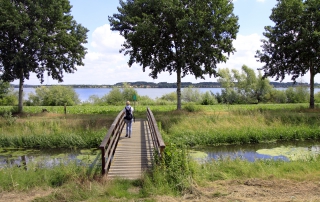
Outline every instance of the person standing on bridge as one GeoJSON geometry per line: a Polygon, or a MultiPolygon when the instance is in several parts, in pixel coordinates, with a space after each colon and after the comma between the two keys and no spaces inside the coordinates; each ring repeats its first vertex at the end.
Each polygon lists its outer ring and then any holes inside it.
{"type": "Polygon", "coordinates": [[[125,115],[124,119],[126,123],[126,136],[124,137],[128,137],[131,138],[132,130],[133,114],[134,108],[130,106],[130,101],[128,101],[127,100],[126,105],[124,109],[125,115]]]}

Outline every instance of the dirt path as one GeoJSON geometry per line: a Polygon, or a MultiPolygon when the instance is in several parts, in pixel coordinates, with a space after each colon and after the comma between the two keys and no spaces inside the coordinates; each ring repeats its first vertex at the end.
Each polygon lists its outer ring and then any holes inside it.
{"type": "MultiPolygon", "coordinates": [[[[241,181],[234,180],[230,181],[222,180],[212,182],[205,187],[196,187],[194,190],[194,194],[187,194],[182,197],[158,196],[152,199],[161,202],[202,202],[216,201],[223,202],[235,201],[240,202],[268,202],[272,201],[277,202],[320,202],[320,181],[303,182],[299,182],[288,180],[271,180],[249,179],[241,181]]],[[[35,200],[33,199],[43,196],[47,196],[55,190],[34,190],[27,193],[17,193],[7,192],[0,193],[0,202],[25,202],[35,200]]],[[[142,199],[138,201],[144,201],[142,199]]]]}
{"type": "Polygon", "coordinates": [[[0,202],[30,202],[37,198],[41,197],[46,196],[52,193],[53,190],[49,189],[47,190],[32,190],[28,192],[4,192],[0,193],[0,202]]]}
{"type": "Polygon", "coordinates": [[[181,198],[161,197],[157,198],[157,201],[165,202],[172,201],[178,202],[183,201],[201,202],[203,201],[207,202],[211,201],[228,202],[232,201],[245,202],[268,202],[272,201],[277,202],[315,202],[320,201],[320,182],[298,182],[287,180],[270,180],[252,179],[241,181],[232,180],[234,181],[215,181],[211,183],[205,187],[198,187],[196,193],[192,195],[186,195],[181,198]]]}

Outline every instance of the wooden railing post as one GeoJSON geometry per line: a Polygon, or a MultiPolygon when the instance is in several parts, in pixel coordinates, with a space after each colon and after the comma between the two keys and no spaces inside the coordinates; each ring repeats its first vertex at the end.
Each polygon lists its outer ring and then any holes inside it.
{"type": "Polygon", "coordinates": [[[101,173],[103,175],[107,174],[108,170],[109,170],[114,153],[120,138],[121,132],[124,126],[124,116],[125,112],[121,111],[117,116],[116,118],[109,129],[105,137],[99,147],[101,151],[101,155],[102,169],[101,173]]]}
{"type": "Polygon", "coordinates": [[[153,144],[156,151],[160,157],[161,160],[163,158],[164,148],[165,150],[165,145],[160,132],[157,125],[156,121],[152,112],[148,107],[147,110],[147,119],[151,135],[153,144]]]}

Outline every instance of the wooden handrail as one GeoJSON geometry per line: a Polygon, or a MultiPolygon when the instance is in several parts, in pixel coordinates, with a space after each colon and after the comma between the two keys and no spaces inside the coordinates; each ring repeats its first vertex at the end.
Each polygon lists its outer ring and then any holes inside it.
{"type": "Polygon", "coordinates": [[[125,124],[124,119],[125,112],[122,110],[117,116],[116,118],[109,129],[105,137],[100,145],[102,162],[102,175],[106,175],[109,170],[114,153],[120,138],[121,133],[123,128],[125,124]]]}
{"type": "MultiPolygon", "coordinates": [[[[124,118],[125,114],[126,113],[122,110],[117,116],[116,118],[109,129],[105,137],[99,147],[101,151],[102,169],[102,175],[103,175],[107,174],[110,168],[113,157],[120,138],[123,129],[125,124],[124,118]]],[[[156,121],[152,112],[148,107],[147,110],[147,119],[153,145],[155,150],[161,159],[163,156],[163,152],[165,148],[165,145],[157,125],[156,121]]]]}
{"type": "Polygon", "coordinates": [[[154,148],[158,155],[159,155],[160,159],[163,157],[163,152],[165,148],[165,145],[160,132],[157,125],[156,121],[152,112],[148,107],[147,109],[147,119],[151,135],[154,148]]]}

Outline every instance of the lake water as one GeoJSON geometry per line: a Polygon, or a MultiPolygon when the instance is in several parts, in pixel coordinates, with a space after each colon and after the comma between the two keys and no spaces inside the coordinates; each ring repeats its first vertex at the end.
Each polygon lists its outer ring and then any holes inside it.
{"type": "MultiPolygon", "coordinates": [[[[99,97],[101,97],[109,93],[112,89],[113,88],[74,88],[75,92],[79,95],[79,99],[82,101],[86,101],[88,100],[90,96],[95,95],[99,97]]],[[[135,89],[140,96],[147,96],[151,98],[152,99],[160,98],[161,96],[169,93],[176,92],[176,88],[135,88],[135,89]]],[[[221,93],[221,88],[199,88],[200,92],[203,92],[210,91],[216,94],[217,93],[221,93]]],[[[24,99],[28,99],[28,94],[32,92],[34,93],[35,92],[35,88],[24,88],[24,92],[25,94],[24,99]]],[[[19,89],[14,89],[17,90],[19,89]]]]}
{"type": "MultiPolygon", "coordinates": [[[[101,97],[109,93],[112,89],[113,88],[74,88],[75,92],[79,95],[79,99],[83,102],[88,100],[90,96],[95,95],[99,97],[101,97]]],[[[159,98],[164,95],[169,93],[176,92],[176,88],[135,88],[135,89],[140,96],[147,96],[153,99],[159,98]]],[[[200,92],[205,92],[210,91],[215,94],[217,93],[221,93],[222,88],[199,88],[200,92]]],[[[24,92],[25,94],[24,99],[27,100],[28,98],[28,94],[31,92],[35,93],[35,88],[24,88],[24,92]]],[[[314,93],[320,92],[320,88],[316,88],[314,93]]],[[[287,88],[276,88],[279,90],[284,90],[287,88]]],[[[14,89],[17,90],[19,89],[14,89]]]]}

